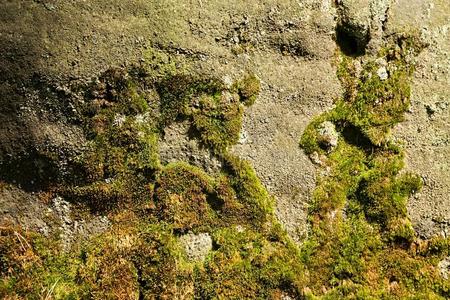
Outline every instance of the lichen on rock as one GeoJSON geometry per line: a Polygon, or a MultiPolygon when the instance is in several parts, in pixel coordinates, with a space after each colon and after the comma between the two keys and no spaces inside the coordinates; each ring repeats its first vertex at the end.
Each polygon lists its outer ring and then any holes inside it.
{"type": "Polygon", "coordinates": [[[212,250],[212,239],[208,233],[201,233],[197,234],[189,233],[180,237],[180,242],[183,246],[186,253],[188,259],[194,261],[204,261],[209,252],[212,250]]]}

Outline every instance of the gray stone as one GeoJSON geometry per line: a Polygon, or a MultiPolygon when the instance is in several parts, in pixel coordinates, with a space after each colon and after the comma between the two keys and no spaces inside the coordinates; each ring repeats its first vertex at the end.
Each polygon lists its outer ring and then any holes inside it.
{"type": "Polygon", "coordinates": [[[370,1],[366,0],[342,0],[340,3],[340,21],[341,25],[346,32],[348,34],[355,38],[360,46],[367,43],[369,38],[369,31],[371,20],[370,1]]]}
{"type": "Polygon", "coordinates": [[[339,10],[340,16],[339,21],[341,28],[345,31],[347,35],[355,39],[358,47],[361,52],[367,48],[373,53],[376,53],[377,49],[380,47],[383,34],[383,24],[386,20],[389,6],[389,1],[383,0],[341,0],[339,3],[339,10]]]}
{"type": "Polygon", "coordinates": [[[385,80],[388,79],[388,73],[386,67],[383,66],[381,67],[377,70],[377,74],[381,80],[385,80]]]}
{"type": "Polygon", "coordinates": [[[326,122],[321,123],[318,128],[318,132],[320,136],[321,142],[322,143],[326,146],[328,150],[331,150],[337,146],[338,142],[339,135],[333,123],[329,121],[324,121],[326,122]]]}
{"type": "Polygon", "coordinates": [[[175,123],[164,129],[164,135],[160,137],[158,144],[159,144],[159,151],[160,159],[163,164],[179,161],[184,161],[201,168],[211,174],[215,174],[219,172],[222,166],[221,161],[208,149],[201,146],[200,142],[196,139],[191,139],[189,136],[190,123],[184,121],[175,123]]]}
{"type": "Polygon", "coordinates": [[[450,257],[446,257],[446,258],[439,262],[438,265],[439,270],[442,277],[447,280],[449,278],[450,272],[450,257]]]}
{"type": "Polygon", "coordinates": [[[197,234],[189,233],[180,237],[180,242],[184,249],[187,256],[189,260],[194,261],[203,261],[206,257],[212,248],[212,239],[208,233],[203,233],[197,234]]]}

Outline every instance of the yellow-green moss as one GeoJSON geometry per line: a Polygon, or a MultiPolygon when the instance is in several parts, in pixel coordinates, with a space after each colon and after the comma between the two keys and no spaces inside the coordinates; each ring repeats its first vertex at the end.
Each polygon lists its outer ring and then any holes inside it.
{"type": "Polygon", "coordinates": [[[183,232],[211,224],[215,217],[215,213],[208,203],[208,198],[212,197],[214,189],[214,180],[198,168],[180,162],[170,164],[163,168],[156,181],[156,203],[158,211],[157,214],[160,219],[173,224],[174,228],[183,232]]]}
{"type": "Polygon", "coordinates": [[[400,172],[403,167],[403,153],[401,148],[389,142],[388,131],[401,120],[409,102],[409,84],[412,68],[405,56],[417,53],[414,39],[399,37],[396,47],[383,49],[380,55],[396,68],[387,80],[377,78],[375,62],[364,64],[362,76],[358,78],[351,58],[344,57],[337,73],[346,91],[332,110],[315,118],[305,131],[300,143],[307,154],[319,153],[326,171],[318,178],[309,213],[310,233],[299,249],[292,241],[274,217],[274,202],[249,163],[227,152],[238,140],[244,106],[254,102],[261,87],[257,76],[249,74],[228,89],[216,79],[189,73],[162,51],[153,51],[145,68],[110,69],[89,88],[82,119],[89,142],[86,152],[78,158],[74,175],[67,185],[58,190],[66,199],[85,204],[92,208],[108,211],[113,225],[106,232],[73,245],[69,252],[61,251],[58,241],[12,228],[0,229],[0,296],[14,298],[90,299],[95,298],[144,299],[279,299],[283,296],[302,299],[435,299],[450,297],[450,284],[439,275],[436,264],[450,253],[449,239],[439,238],[424,242],[417,239],[406,213],[407,198],[422,186],[419,176],[400,172]],[[184,162],[177,162],[162,166],[159,160],[157,140],[165,127],[180,120],[188,121],[195,136],[221,160],[224,168],[214,176],[184,162]],[[205,261],[188,262],[178,241],[179,236],[190,231],[210,233],[214,244],[205,261]],[[317,126],[328,120],[336,126],[339,136],[338,145],[331,150],[323,148],[317,126]]]}
{"type": "Polygon", "coordinates": [[[193,124],[199,134],[201,140],[210,148],[219,153],[225,152],[227,148],[234,144],[238,141],[240,131],[242,124],[242,119],[243,109],[239,104],[239,100],[236,96],[229,93],[222,94],[217,94],[213,96],[203,96],[199,98],[198,108],[192,109],[193,124]]]}
{"type": "MultiPolygon", "coordinates": [[[[376,74],[377,66],[374,60],[365,64],[359,78],[351,57],[343,57],[338,68],[338,75],[345,90],[343,97],[337,101],[333,109],[315,118],[304,131],[300,144],[308,155],[317,152],[322,156],[322,165],[328,169],[323,175],[318,178],[310,211],[311,235],[301,248],[301,257],[310,273],[309,287],[313,291],[307,296],[313,299],[315,294],[328,299],[442,299],[448,296],[448,284],[436,271],[437,258],[430,254],[422,256],[423,250],[413,250],[417,239],[406,211],[408,197],[422,187],[421,177],[408,173],[402,173],[404,154],[401,148],[389,141],[389,130],[400,121],[409,105],[409,83],[413,69],[410,56],[418,52],[411,39],[399,37],[391,49],[383,49],[379,55],[388,62],[389,77],[382,81],[376,74]],[[318,127],[324,120],[335,123],[339,136],[338,145],[330,152],[321,148],[318,127]]],[[[436,249],[441,253],[446,253],[448,246],[447,242],[438,241],[436,249]]],[[[432,242],[420,247],[433,249],[432,242]]]]}
{"type": "Polygon", "coordinates": [[[260,233],[247,229],[227,228],[213,232],[213,238],[216,249],[207,260],[204,265],[196,270],[196,299],[268,299],[278,291],[282,291],[287,295],[298,297],[304,285],[305,277],[304,269],[298,258],[298,254],[295,247],[284,240],[268,240],[260,233]]]}
{"type": "Polygon", "coordinates": [[[260,92],[261,88],[260,80],[259,79],[255,74],[251,73],[252,74],[246,74],[243,79],[235,83],[235,89],[237,89],[239,95],[242,102],[247,106],[251,106],[255,102],[257,97],[260,92]]]}
{"type": "Polygon", "coordinates": [[[76,282],[76,264],[80,261],[71,255],[63,253],[59,244],[54,238],[46,238],[36,233],[26,232],[16,227],[2,227],[0,230],[0,297],[4,298],[35,299],[39,299],[51,297],[57,299],[78,299],[86,295],[86,284],[76,282]]]}
{"type": "Polygon", "coordinates": [[[274,205],[274,200],[263,186],[249,162],[232,155],[227,155],[225,158],[225,166],[231,185],[235,191],[238,201],[242,203],[247,211],[246,215],[250,216],[251,222],[257,226],[260,226],[266,222],[273,213],[274,205]]]}

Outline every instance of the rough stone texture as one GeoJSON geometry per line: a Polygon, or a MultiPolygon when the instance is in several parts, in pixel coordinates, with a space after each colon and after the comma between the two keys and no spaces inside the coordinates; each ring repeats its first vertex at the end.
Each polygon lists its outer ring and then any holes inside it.
{"type": "Polygon", "coordinates": [[[450,257],[447,257],[438,263],[438,267],[442,277],[446,279],[448,279],[450,274],[450,257]]]}
{"type": "Polygon", "coordinates": [[[430,45],[418,56],[415,76],[412,83],[412,105],[404,123],[399,124],[394,133],[395,138],[404,141],[406,150],[407,170],[420,174],[424,181],[424,186],[421,192],[411,198],[409,204],[409,212],[416,231],[423,237],[429,237],[435,234],[449,236],[450,232],[450,111],[450,17],[448,13],[448,2],[439,0],[413,1],[399,0],[389,9],[389,20],[386,25],[387,33],[398,31],[415,31],[420,33],[422,38],[430,45]]]}
{"type": "Polygon", "coordinates": [[[339,95],[339,85],[335,76],[335,72],[330,63],[319,61],[300,61],[290,57],[279,57],[277,68],[258,73],[263,82],[262,92],[254,105],[245,111],[243,131],[247,137],[247,142],[234,146],[234,152],[242,157],[251,161],[261,179],[270,192],[276,196],[277,204],[277,217],[296,241],[306,230],[306,207],[315,184],[315,168],[298,144],[302,134],[312,117],[331,106],[331,100],[339,95]],[[279,81],[283,73],[292,75],[288,80],[279,81]],[[273,90],[269,86],[278,86],[278,90],[273,90]]]}
{"type": "Polygon", "coordinates": [[[388,79],[388,73],[386,67],[383,66],[381,67],[377,70],[377,74],[378,76],[381,80],[385,80],[388,79]]]}
{"type": "Polygon", "coordinates": [[[71,204],[60,197],[55,197],[52,201],[51,205],[48,211],[55,214],[59,220],[60,226],[60,236],[64,248],[68,249],[73,242],[77,239],[84,238],[98,234],[107,230],[110,225],[109,219],[105,216],[95,216],[89,219],[75,219],[73,215],[73,209],[71,204]]]}
{"type": "Polygon", "coordinates": [[[60,197],[51,200],[50,204],[46,204],[37,194],[29,193],[11,185],[0,187],[0,226],[7,226],[9,225],[18,226],[25,230],[34,230],[48,236],[59,232],[62,242],[62,246],[66,249],[77,239],[82,239],[105,231],[110,225],[108,218],[105,216],[84,216],[76,215],[71,204],[60,197]]]}
{"type": "MultiPolygon", "coordinates": [[[[66,101],[70,96],[70,83],[86,82],[112,66],[123,66],[148,61],[150,46],[192,61],[198,71],[233,82],[250,70],[262,80],[262,91],[255,104],[246,110],[240,143],[234,147],[233,152],[251,161],[263,183],[277,199],[277,216],[294,238],[299,240],[306,227],[306,206],[315,183],[315,168],[298,145],[299,138],[312,117],[330,108],[333,100],[342,94],[333,63],[336,46],[334,38],[337,13],[331,1],[313,0],[224,1],[136,0],[125,1],[113,0],[73,1],[55,0],[41,1],[26,0],[22,1],[1,1],[0,6],[0,121],[0,161],[10,161],[17,153],[40,152],[56,148],[66,149],[61,157],[69,157],[83,141],[71,118],[79,113],[66,101]]],[[[363,34],[370,34],[368,50],[375,52],[383,37],[395,32],[417,30],[430,45],[419,57],[417,71],[412,87],[412,109],[405,123],[398,126],[394,136],[406,142],[408,168],[423,175],[425,186],[421,193],[410,201],[409,210],[416,229],[423,236],[444,232],[450,222],[449,121],[449,21],[447,0],[408,0],[388,1],[338,0],[339,17],[344,18],[342,9],[363,34]]],[[[186,159],[215,173],[218,163],[187,137],[185,128],[177,125],[168,129],[161,141],[161,160],[166,162],[176,159],[186,159]]],[[[16,194],[2,192],[1,208],[19,205],[26,224],[32,224],[34,208],[47,204],[22,205],[35,197],[28,188],[16,194]]],[[[38,212],[35,219],[42,219],[38,212]]],[[[12,213],[7,218],[16,218],[12,213]]]]}
{"type": "Polygon", "coordinates": [[[330,149],[331,150],[337,146],[339,136],[334,124],[333,123],[329,121],[324,121],[326,122],[321,123],[318,128],[318,132],[320,136],[321,143],[325,144],[326,148],[330,149]]]}
{"type": "Polygon", "coordinates": [[[203,261],[206,257],[212,248],[212,239],[208,233],[202,233],[198,234],[188,233],[180,237],[180,242],[184,249],[188,259],[194,261],[203,261]]]}
{"type": "Polygon", "coordinates": [[[34,230],[46,235],[51,231],[50,227],[56,224],[45,204],[40,201],[36,195],[30,194],[14,186],[5,186],[0,188],[0,226],[15,225],[21,226],[24,230],[34,230]]]}
{"type": "Polygon", "coordinates": [[[371,53],[376,53],[382,43],[383,31],[383,26],[387,19],[387,14],[389,7],[391,1],[385,0],[338,0],[339,25],[346,35],[352,38],[354,38],[360,50],[367,50],[371,53]]]}
{"type": "Polygon", "coordinates": [[[354,35],[359,39],[365,39],[369,37],[369,33],[370,25],[372,17],[370,7],[370,0],[343,0],[338,3],[341,9],[341,22],[351,30],[354,35]]]}
{"type": "Polygon", "coordinates": [[[159,142],[159,149],[160,159],[163,164],[178,161],[184,161],[204,169],[208,173],[214,174],[219,172],[222,166],[221,162],[217,159],[209,149],[202,147],[197,139],[190,138],[189,133],[189,122],[177,122],[164,129],[164,133],[159,142]]]}

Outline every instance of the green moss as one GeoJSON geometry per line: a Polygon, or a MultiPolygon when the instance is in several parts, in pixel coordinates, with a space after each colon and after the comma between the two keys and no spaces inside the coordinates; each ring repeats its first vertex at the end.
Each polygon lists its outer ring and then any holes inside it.
{"type": "Polygon", "coordinates": [[[160,96],[160,107],[161,115],[160,126],[165,126],[178,119],[187,119],[192,121],[192,125],[203,143],[217,153],[224,153],[228,147],[236,143],[239,138],[239,134],[242,123],[243,108],[240,104],[238,95],[226,90],[224,86],[218,80],[181,74],[168,77],[157,84],[157,89],[160,96]]]}
{"type": "Polygon", "coordinates": [[[316,152],[321,156],[322,166],[327,169],[317,180],[310,211],[311,235],[301,248],[301,257],[310,273],[310,286],[314,292],[308,296],[314,298],[313,294],[322,295],[324,299],[406,299],[421,298],[440,299],[448,295],[448,285],[436,272],[436,265],[439,257],[448,251],[448,242],[436,241],[437,256],[430,253],[432,241],[414,251],[408,250],[418,241],[408,217],[406,208],[408,198],[422,187],[421,178],[413,174],[400,172],[404,166],[404,154],[401,148],[388,140],[389,131],[394,125],[403,120],[403,115],[409,104],[409,83],[413,68],[406,57],[417,52],[410,40],[400,38],[390,50],[384,49],[379,55],[388,61],[389,79],[381,80],[377,75],[377,63],[370,61],[365,64],[359,78],[351,58],[344,56],[338,69],[338,76],[345,90],[343,97],[337,101],[333,109],[313,119],[303,134],[300,144],[308,155],[316,152]],[[321,148],[318,126],[325,121],[330,121],[335,124],[340,135],[338,146],[329,153],[321,148]],[[424,257],[419,253],[428,253],[424,257]]]}
{"type": "Polygon", "coordinates": [[[274,200],[263,186],[249,162],[238,158],[232,155],[227,155],[225,158],[225,166],[231,185],[235,191],[237,198],[244,206],[247,211],[246,215],[251,216],[251,222],[257,226],[260,226],[269,220],[269,216],[273,213],[274,200]]]}
{"type": "Polygon", "coordinates": [[[219,95],[224,88],[218,80],[180,73],[168,76],[160,81],[156,83],[156,88],[160,97],[160,109],[161,115],[160,122],[160,126],[166,126],[172,122],[180,118],[186,118],[189,114],[189,109],[196,98],[205,95],[219,95]]]}
{"type": "Polygon", "coordinates": [[[414,192],[419,190],[421,186],[421,181],[419,177],[407,173],[403,176],[397,177],[397,171],[394,166],[387,161],[383,168],[377,168],[373,169],[366,174],[360,185],[358,195],[365,207],[366,214],[368,218],[386,226],[392,220],[398,218],[405,218],[407,215],[406,206],[408,197],[414,192]],[[395,172],[390,174],[385,172],[392,172],[393,168],[395,172]]]}
{"type": "Polygon", "coordinates": [[[131,259],[136,266],[139,278],[140,293],[143,299],[153,299],[157,297],[176,299],[187,297],[192,293],[192,267],[184,265],[182,252],[169,226],[162,224],[143,225],[145,226],[139,228],[138,236],[138,240],[133,249],[131,255],[131,259]]]}
{"type": "Polygon", "coordinates": [[[389,60],[389,77],[383,81],[376,73],[379,66],[375,61],[369,61],[363,66],[363,70],[358,79],[354,66],[349,58],[343,58],[338,70],[338,76],[343,84],[345,89],[344,97],[335,105],[339,107],[341,119],[349,122],[360,129],[371,141],[374,145],[380,145],[386,143],[390,129],[396,124],[403,121],[404,115],[410,104],[410,88],[409,86],[413,70],[413,66],[407,61],[405,57],[412,54],[411,49],[403,45],[399,53],[389,55],[390,50],[382,50],[379,58],[389,60]]]}
{"type": "Polygon", "coordinates": [[[209,225],[215,217],[215,213],[208,203],[208,198],[212,196],[214,187],[214,180],[198,168],[180,162],[167,165],[158,176],[156,182],[156,203],[158,211],[158,217],[167,222],[173,224],[174,228],[183,232],[189,230],[203,226],[209,225]]]}
{"type": "Polygon", "coordinates": [[[35,233],[27,233],[18,228],[10,227],[2,227],[0,238],[0,259],[1,265],[0,297],[5,298],[12,297],[16,298],[39,299],[47,297],[51,297],[59,299],[79,299],[81,295],[86,295],[86,285],[76,283],[76,265],[79,261],[70,255],[61,252],[61,248],[55,239],[47,238],[35,233]]]}
{"type": "Polygon", "coordinates": [[[229,93],[224,93],[211,96],[203,96],[199,98],[199,103],[198,108],[193,109],[192,112],[193,124],[199,134],[201,141],[210,148],[219,153],[224,153],[228,147],[238,142],[240,130],[242,125],[242,120],[243,108],[239,105],[239,101],[236,97],[229,93]]]}
{"type": "Polygon", "coordinates": [[[231,299],[267,299],[280,290],[295,297],[300,295],[304,282],[304,271],[302,266],[296,258],[298,254],[293,246],[284,244],[283,241],[269,241],[260,234],[250,230],[239,230],[231,228],[227,228],[213,232],[213,238],[217,248],[205,262],[205,266],[196,270],[196,299],[222,298],[231,299]]]}
{"type": "Polygon", "coordinates": [[[350,280],[355,283],[363,283],[368,281],[366,275],[368,270],[365,261],[369,257],[382,246],[381,241],[377,233],[377,229],[368,224],[362,215],[352,217],[344,222],[338,233],[338,243],[333,252],[334,257],[332,266],[333,272],[333,277],[330,283],[339,282],[342,280],[350,280]]]}
{"type": "Polygon", "coordinates": [[[259,93],[260,93],[261,87],[259,78],[254,74],[246,74],[243,79],[242,79],[235,84],[235,89],[237,89],[239,95],[241,100],[246,106],[250,106],[254,104],[259,93]]]}
{"type": "Polygon", "coordinates": [[[84,113],[85,117],[84,122],[86,133],[89,140],[86,150],[78,158],[71,184],[60,192],[67,198],[88,205],[94,210],[108,210],[124,203],[138,202],[149,198],[148,190],[144,188],[156,170],[160,168],[158,145],[159,132],[157,127],[159,99],[153,90],[148,88],[148,74],[141,69],[133,68],[128,71],[121,69],[111,69],[105,72],[94,85],[90,87],[88,101],[85,106],[84,113]]]}
{"type": "Polygon", "coordinates": [[[83,170],[58,192],[66,198],[108,212],[113,225],[106,232],[73,245],[69,252],[62,252],[57,241],[11,229],[0,228],[0,297],[39,299],[45,297],[76,299],[100,298],[153,299],[280,299],[283,295],[303,299],[435,299],[449,297],[450,285],[438,273],[436,264],[450,253],[449,240],[440,238],[424,242],[417,240],[406,212],[407,198],[422,187],[419,176],[400,172],[404,166],[402,149],[388,140],[389,130],[402,119],[409,102],[409,84],[412,68],[405,56],[417,52],[414,39],[398,38],[395,46],[380,53],[392,67],[387,81],[377,78],[375,62],[369,60],[359,78],[352,58],[344,57],[338,69],[338,75],[346,91],[332,110],[316,117],[306,129],[300,142],[306,153],[321,155],[323,171],[318,178],[309,212],[310,232],[299,250],[274,217],[274,201],[260,181],[250,163],[228,153],[228,149],[238,141],[244,106],[254,102],[261,87],[257,76],[249,74],[228,89],[217,80],[189,72],[170,56],[160,51],[151,51],[146,68],[110,69],[89,89],[83,122],[89,142],[87,151],[78,158],[77,170],[83,170]],[[180,120],[187,121],[196,137],[222,161],[223,169],[214,177],[183,161],[162,166],[159,161],[157,140],[164,127],[180,120]],[[178,242],[180,235],[190,231],[210,233],[214,246],[204,262],[188,262],[178,242]],[[324,121],[333,122],[339,133],[338,145],[331,151],[324,148],[317,127],[324,121]]]}
{"type": "Polygon", "coordinates": [[[325,154],[326,152],[321,146],[320,136],[318,130],[319,125],[328,120],[331,117],[325,113],[321,115],[314,118],[308,125],[302,135],[300,142],[300,146],[302,147],[306,154],[311,154],[314,152],[321,154],[325,154]]]}
{"type": "Polygon", "coordinates": [[[265,228],[270,220],[273,212],[273,200],[267,192],[248,163],[232,156],[227,156],[227,172],[214,179],[198,168],[182,162],[170,164],[163,168],[156,180],[156,186],[155,201],[160,219],[173,225],[175,229],[184,232],[188,230],[204,230],[209,231],[213,228],[219,228],[234,225],[244,224],[260,229],[265,228]]]}

